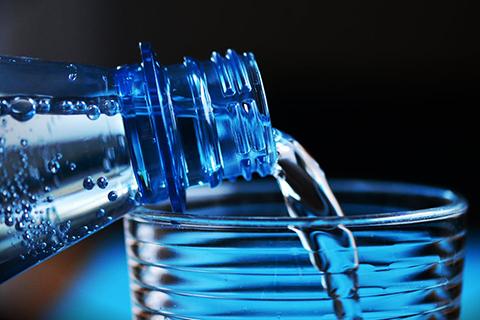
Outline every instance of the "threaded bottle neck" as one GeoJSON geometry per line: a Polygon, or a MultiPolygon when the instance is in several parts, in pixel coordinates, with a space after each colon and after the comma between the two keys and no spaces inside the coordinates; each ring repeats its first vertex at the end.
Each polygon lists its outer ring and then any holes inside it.
{"type": "Polygon", "coordinates": [[[142,44],[141,48],[143,61],[141,65],[122,66],[117,70],[116,81],[123,108],[124,121],[131,151],[132,161],[145,203],[152,203],[170,198],[173,210],[182,212],[185,208],[185,189],[191,186],[209,183],[213,187],[217,185],[224,179],[234,179],[241,176],[248,180],[254,172],[264,176],[271,173],[276,157],[269,114],[261,79],[255,59],[251,53],[240,55],[230,50],[223,56],[213,52],[210,61],[198,61],[186,57],[182,64],[161,67],[155,59],[149,46],[142,44]]]}

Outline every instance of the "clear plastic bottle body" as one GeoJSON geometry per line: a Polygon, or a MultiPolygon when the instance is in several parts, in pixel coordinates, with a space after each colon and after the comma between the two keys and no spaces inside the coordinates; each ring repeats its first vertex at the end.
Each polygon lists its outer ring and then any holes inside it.
{"type": "Polygon", "coordinates": [[[39,262],[109,224],[129,211],[135,204],[134,198],[137,186],[130,162],[121,116],[108,117],[103,115],[96,121],[92,121],[83,115],[38,115],[27,122],[19,122],[14,119],[5,119],[0,129],[0,133],[3,143],[0,155],[2,164],[0,181],[1,187],[2,214],[0,226],[0,280],[6,279],[39,262]]]}
{"type": "Polygon", "coordinates": [[[276,157],[268,111],[256,62],[251,54],[238,55],[230,50],[225,57],[214,53],[210,61],[198,62],[187,57],[181,65],[161,67],[148,45],[141,45],[143,63],[110,69],[64,63],[55,63],[26,58],[0,57],[0,283],[5,280],[59,252],[113,221],[141,203],[157,203],[168,199],[174,211],[181,212],[185,207],[185,188],[208,183],[213,188],[223,179],[233,179],[241,175],[249,180],[254,172],[263,175],[271,173],[276,157]]]}
{"type": "Polygon", "coordinates": [[[137,186],[130,160],[122,117],[115,108],[119,108],[115,98],[115,86],[110,71],[102,68],[45,62],[27,58],[2,58],[0,60],[0,105],[1,109],[0,128],[0,282],[5,280],[67,247],[108,224],[124,214],[134,206],[137,186]]]}

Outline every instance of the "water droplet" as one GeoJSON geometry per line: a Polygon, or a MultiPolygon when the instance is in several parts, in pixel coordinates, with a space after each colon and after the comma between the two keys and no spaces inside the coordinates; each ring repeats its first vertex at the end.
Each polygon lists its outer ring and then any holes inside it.
{"type": "Polygon", "coordinates": [[[44,188],[44,192],[50,192],[51,190],[52,189],[48,186],[45,186],[44,188]]]}
{"type": "Polygon", "coordinates": [[[24,139],[22,139],[21,138],[20,143],[22,147],[27,147],[28,145],[28,140],[24,139]]]}
{"type": "Polygon", "coordinates": [[[22,221],[28,222],[30,220],[30,216],[28,212],[25,212],[22,216],[22,221]]]}
{"type": "Polygon", "coordinates": [[[3,137],[0,137],[0,145],[5,145],[6,141],[7,140],[3,137]]]}
{"type": "Polygon", "coordinates": [[[24,240],[28,241],[31,240],[31,237],[29,232],[25,232],[22,236],[24,240]]]}
{"type": "Polygon", "coordinates": [[[115,191],[111,191],[110,193],[109,191],[108,198],[109,200],[113,202],[113,201],[117,200],[118,196],[116,192],[115,191]]]}
{"type": "Polygon", "coordinates": [[[22,202],[22,209],[26,212],[31,212],[32,210],[32,205],[31,207],[30,203],[26,202],[27,201],[22,200],[23,204],[22,202]]]}
{"type": "Polygon", "coordinates": [[[29,199],[31,203],[36,203],[37,199],[36,195],[30,195],[29,199]]]}
{"type": "Polygon", "coordinates": [[[85,101],[77,101],[75,104],[75,109],[80,112],[84,112],[87,108],[87,105],[85,101]]]}
{"type": "Polygon", "coordinates": [[[60,163],[56,160],[50,160],[47,164],[47,168],[50,173],[55,174],[60,170],[60,163]]]}
{"type": "Polygon", "coordinates": [[[70,170],[73,171],[75,170],[77,166],[76,165],[74,162],[71,162],[69,165],[70,170]]]}
{"type": "Polygon", "coordinates": [[[101,113],[99,108],[95,105],[89,105],[88,108],[87,113],[87,117],[91,120],[97,120],[100,116],[101,113]]]}
{"type": "Polygon", "coordinates": [[[50,195],[51,196],[47,196],[46,200],[48,200],[46,201],[50,203],[54,201],[54,197],[50,195]]]}
{"type": "Polygon", "coordinates": [[[56,153],[55,157],[57,160],[61,160],[63,158],[63,154],[61,153],[56,153]]]}
{"type": "Polygon", "coordinates": [[[0,100],[0,116],[1,116],[5,115],[9,113],[9,108],[10,110],[8,102],[5,100],[0,100]]]}
{"type": "Polygon", "coordinates": [[[76,80],[78,75],[77,72],[77,67],[73,64],[69,64],[67,67],[68,74],[68,78],[70,81],[74,81],[76,80]]]}
{"type": "Polygon", "coordinates": [[[25,225],[23,221],[19,220],[18,219],[15,225],[16,230],[21,231],[25,228],[25,225]]]}
{"type": "Polygon", "coordinates": [[[97,179],[97,185],[102,189],[106,188],[108,185],[108,180],[107,178],[102,176],[97,179]]]}
{"type": "Polygon", "coordinates": [[[105,100],[103,104],[104,113],[109,116],[113,116],[119,112],[119,105],[117,101],[110,99],[109,100],[105,100]]]}
{"type": "Polygon", "coordinates": [[[83,183],[83,187],[88,190],[90,190],[94,188],[95,184],[92,178],[93,177],[87,176],[89,177],[84,178],[83,183]]]}
{"type": "Polygon", "coordinates": [[[97,218],[101,218],[105,216],[106,214],[106,213],[105,209],[102,208],[98,210],[97,214],[97,218]]]}
{"type": "Polygon", "coordinates": [[[51,106],[50,102],[51,103],[50,99],[46,98],[42,98],[44,99],[40,99],[37,105],[37,110],[36,108],[37,113],[48,113],[50,110],[51,106]]]}
{"type": "Polygon", "coordinates": [[[15,97],[11,103],[10,108],[10,115],[15,119],[19,121],[27,121],[31,119],[35,115],[36,111],[36,103],[33,99],[20,97],[15,97]]]}
{"type": "Polygon", "coordinates": [[[60,106],[62,111],[67,114],[72,113],[74,110],[74,105],[72,101],[66,100],[62,102],[60,106]]]}
{"type": "Polygon", "coordinates": [[[14,222],[14,221],[13,217],[9,215],[5,215],[4,222],[5,220],[5,225],[8,226],[13,226],[14,222]]]}

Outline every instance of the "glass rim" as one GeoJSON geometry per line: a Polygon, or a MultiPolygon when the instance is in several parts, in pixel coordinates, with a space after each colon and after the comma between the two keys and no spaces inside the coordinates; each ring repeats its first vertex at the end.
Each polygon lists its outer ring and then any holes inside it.
{"type": "MultiPolygon", "coordinates": [[[[340,193],[379,194],[431,198],[446,203],[427,208],[412,210],[402,210],[380,213],[350,215],[342,217],[332,216],[294,218],[290,217],[270,217],[254,216],[250,217],[238,216],[219,216],[197,215],[186,213],[179,213],[146,207],[141,207],[128,215],[128,219],[152,223],[171,224],[183,226],[230,228],[235,227],[267,228],[318,227],[326,228],[341,225],[348,227],[377,226],[410,224],[454,218],[465,214],[468,208],[468,203],[464,197],[449,189],[419,184],[389,181],[350,179],[331,179],[331,185],[333,190],[340,193]]],[[[246,192],[246,194],[255,194],[255,191],[246,192]]],[[[257,187],[257,192],[260,191],[261,187],[257,187]]],[[[257,182],[260,186],[263,182],[257,182]]]]}

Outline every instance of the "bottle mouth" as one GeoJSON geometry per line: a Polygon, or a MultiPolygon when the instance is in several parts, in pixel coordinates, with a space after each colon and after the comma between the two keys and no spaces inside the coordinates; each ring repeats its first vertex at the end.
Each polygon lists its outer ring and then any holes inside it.
{"type": "Polygon", "coordinates": [[[174,211],[182,213],[185,209],[185,188],[206,183],[215,188],[223,179],[233,179],[242,176],[249,181],[254,173],[264,176],[272,173],[277,157],[267,104],[260,74],[253,53],[240,55],[229,49],[224,57],[214,52],[209,61],[197,61],[191,58],[185,58],[182,64],[163,67],[158,63],[149,44],[141,43],[142,61],[141,65],[120,67],[117,71],[116,81],[123,108],[124,121],[135,171],[144,203],[157,203],[168,198],[174,211]]]}

